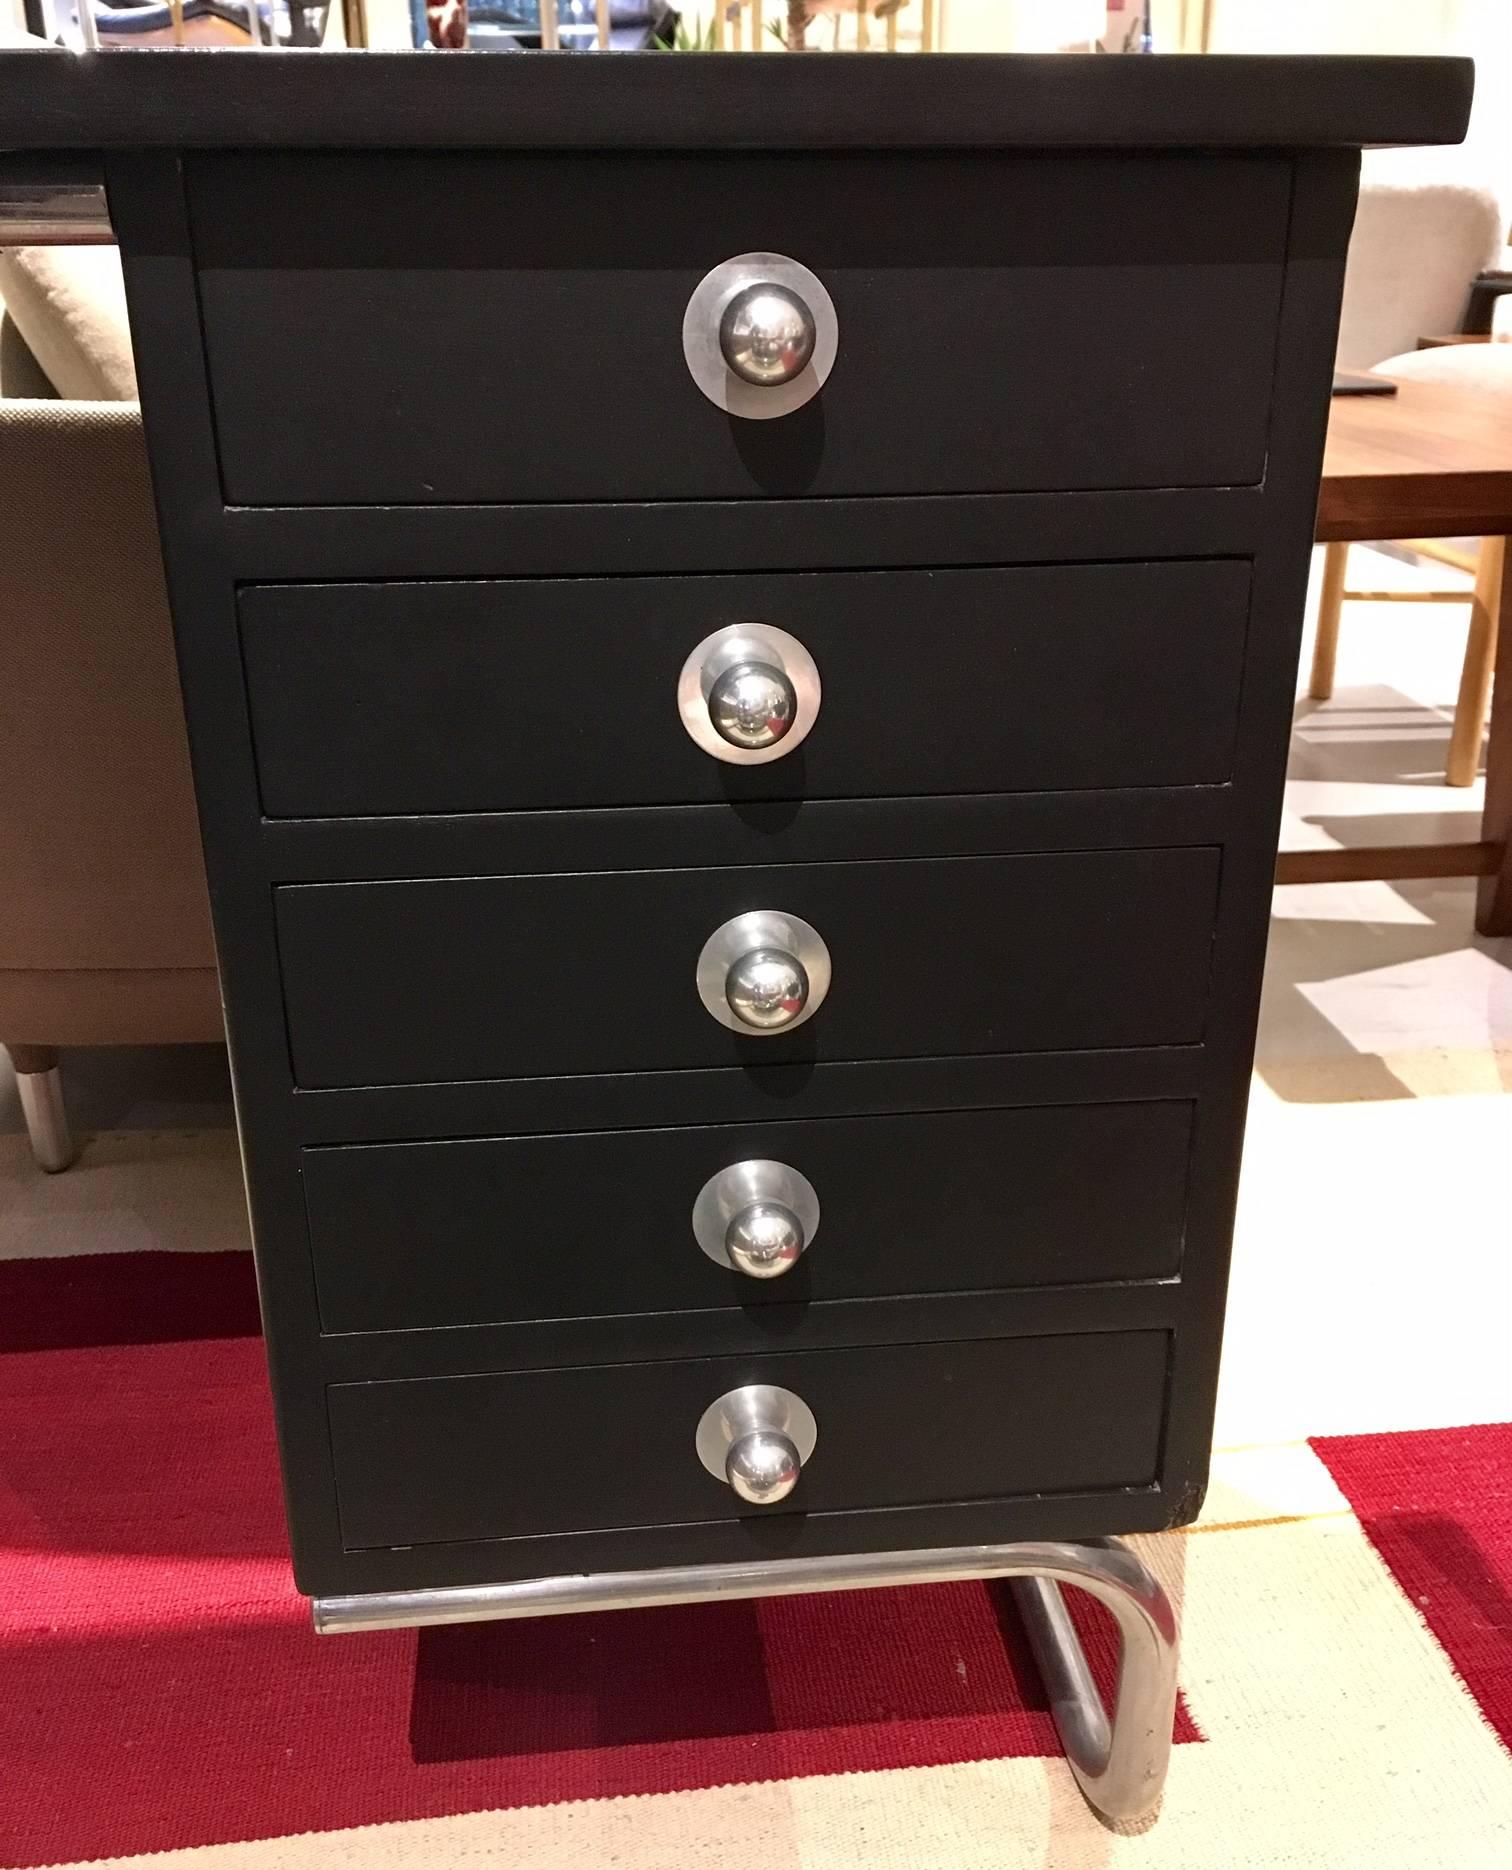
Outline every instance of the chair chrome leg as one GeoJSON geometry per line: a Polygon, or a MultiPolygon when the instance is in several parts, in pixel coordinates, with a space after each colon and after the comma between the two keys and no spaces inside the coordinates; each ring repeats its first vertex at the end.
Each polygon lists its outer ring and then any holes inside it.
{"type": "Polygon", "coordinates": [[[1130,1550],[1114,1539],[1067,1548],[1081,1561],[1077,1566],[1013,1578],[1009,1584],[1050,1697],[1053,1714],[1070,1766],[1088,1802],[1105,1817],[1118,1822],[1140,1818],[1152,1810],[1160,1798],[1169,1762],[1177,1687],[1178,1636],[1174,1610],[1156,1578],[1130,1550]],[[1120,1630],[1120,1655],[1113,1716],[1110,1723],[1061,1593],[1062,1583],[1083,1588],[1112,1611],[1120,1630]]]}
{"type": "Polygon", "coordinates": [[[38,1167],[52,1174],[67,1168],[77,1155],[69,1126],[55,1048],[11,1046],[21,1106],[33,1154],[38,1167]]]}
{"type": "Polygon", "coordinates": [[[1130,1549],[1110,1539],[1080,1543],[1040,1542],[749,1561],[744,1563],[538,1578],[500,1584],[316,1597],[312,1606],[316,1631],[327,1634],[692,1603],[990,1578],[1009,1578],[1050,1696],[1054,1717],[1074,1775],[1091,1806],[1109,1821],[1142,1818],[1158,1804],[1169,1760],[1176,1698],[1177,1632],[1175,1611],[1158,1581],[1130,1549]],[[1120,1626],[1121,1650],[1113,1719],[1108,1720],[1059,1590],[1068,1585],[1084,1589],[1110,1609],[1120,1626]]]}

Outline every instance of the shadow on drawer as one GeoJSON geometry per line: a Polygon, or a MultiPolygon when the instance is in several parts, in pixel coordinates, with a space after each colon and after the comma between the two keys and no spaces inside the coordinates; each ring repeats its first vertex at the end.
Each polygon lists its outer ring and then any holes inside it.
{"type": "Polygon", "coordinates": [[[193,156],[185,164],[225,498],[246,505],[574,502],[1242,485],[1263,478],[1293,164],[1277,154],[1106,154],[556,155],[336,154],[193,156]],[[696,386],[683,352],[683,314],[703,276],[734,256],[775,249],[813,271],[833,299],[839,328],[835,366],[818,398],[775,422],[729,416],[696,386]]]}
{"type": "Polygon", "coordinates": [[[1178,1271],[1183,1238],[1193,1107],[1175,1101],[1040,1107],[306,1149],[302,1174],[324,1330],[363,1332],[1164,1277],[1178,1271]],[[690,1216],[702,1188],[733,1166],[753,1162],[780,1164],[807,1179],[819,1208],[817,1226],[801,1219],[802,1257],[780,1277],[752,1278],[700,1251],[690,1216]]]}
{"type": "Polygon", "coordinates": [[[274,818],[490,812],[732,800],[866,797],[1192,785],[1229,779],[1249,606],[1249,565],[1233,560],[989,569],[252,587],[240,595],[243,650],[264,809],[274,818]],[[801,744],[759,765],[705,752],[679,720],[678,683],[684,664],[713,633],[754,621],[791,634],[816,662],[823,692],[801,744]]]}
{"type": "Polygon", "coordinates": [[[308,1088],[1196,1043],[1204,1033],[1221,854],[1211,847],[1031,855],[282,886],[274,894],[295,1080],[308,1088]],[[827,946],[833,972],[827,997],[797,1029],[742,1036],[706,1011],[694,976],[706,939],[734,919],[763,908],[808,921],[827,946]]]}
{"type": "Polygon", "coordinates": [[[788,1515],[1144,1486],[1154,1481],[1160,1451],[1169,1339],[1164,1332],[1144,1331],[926,1344],[334,1385],[327,1390],[344,1546],[353,1549],[788,1515]],[[776,1507],[749,1508],[699,1462],[694,1436],[705,1408],[731,1389],[755,1383],[785,1386],[812,1409],[819,1437],[796,1490],[776,1507]]]}

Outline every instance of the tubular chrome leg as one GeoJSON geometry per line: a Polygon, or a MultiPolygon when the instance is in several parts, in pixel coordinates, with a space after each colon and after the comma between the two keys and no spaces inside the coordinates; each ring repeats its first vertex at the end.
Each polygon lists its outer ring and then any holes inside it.
{"type": "Polygon", "coordinates": [[[54,1173],[69,1167],[76,1153],[70,1132],[55,1048],[12,1046],[11,1050],[21,1106],[35,1161],[42,1170],[54,1173]]]}
{"type": "Polygon", "coordinates": [[[1110,1821],[1135,1820],[1151,1811],[1160,1798],[1170,1754],[1176,1692],[1177,1633],[1174,1609],[1154,1576],[1128,1548],[1112,1539],[1085,1543],[1024,1543],[684,1567],[535,1579],[506,1584],[315,1598],[312,1607],[316,1632],[329,1634],[686,1603],[989,1578],[1011,1578],[1072,1771],[1092,1807],[1110,1821]],[[1081,1587],[1108,1607],[1119,1624],[1121,1648],[1114,1714],[1109,1723],[1058,1587],[1081,1587]]]}
{"type": "Polygon", "coordinates": [[[1011,1587],[1051,1701],[1053,1715],[1070,1765],[1088,1803],[1110,1821],[1144,1817],[1159,1801],[1168,1768],[1175,1708],[1178,1645],[1174,1612],[1159,1583],[1135,1555],[1115,1541],[1075,1548],[1088,1559],[1082,1575],[1015,1577],[1011,1587]],[[1112,1610],[1120,1629],[1120,1655],[1113,1717],[1110,1724],[1061,1594],[1062,1582],[1083,1588],[1112,1610]]]}

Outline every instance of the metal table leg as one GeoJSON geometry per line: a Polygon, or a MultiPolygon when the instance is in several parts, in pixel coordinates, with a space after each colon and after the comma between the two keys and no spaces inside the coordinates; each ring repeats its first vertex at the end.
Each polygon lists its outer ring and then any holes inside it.
{"type": "Polygon", "coordinates": [[[1125,1547],[1113,1540],[1073,1548],[1086,1562],[1058,1578],[1044,1574],[1014,1578],[1011,1588],[1050,1698],[1056,1725],[1072,1771],[1090,1805],[1110,1820],[1137,1819],[1158,1803],[1168,1767],[1175,1710],[1178,1637],[1174,1609],[1153,1574],[1125,1547]],[[1110,1722],[1087,1665],[1085,1655],[1061,1594],[1060,1583],[1079,1585],[1108,1607],[1118,1621],[1121,1643],[1114,1712],[1110,1722]]]}
{"type": "Polygon", "coordinates": [[[70,1167],[77,1153],[71,1135],[58,1062],[57,1047],[14,1044],[9,1047],[26,1128],[37,1167],[52,1174],[70,1167]]]}
{"type": "Polygon", "coordinates": [[[1168,1767],[1176,1695],[1177,1631],[1174,1609],[1154,1575],[1125,1545],[1112,1539],[1079,1543],[1024,1543],[755,1562],[537,1579],[497,1585],[315,1598],[314,1628],[326,1634],[782,1595],[992,1578],[1011,1579],[1069,1763],[1088,1802],[1108,1820],[1137,1820],[1157,1805],[1168,1767]],[[1099,1697],[1060,1592],[1063,1585],[1084,1589],[1114,1613],[1122,1641],[1112,1721],[1099,1697]]]}

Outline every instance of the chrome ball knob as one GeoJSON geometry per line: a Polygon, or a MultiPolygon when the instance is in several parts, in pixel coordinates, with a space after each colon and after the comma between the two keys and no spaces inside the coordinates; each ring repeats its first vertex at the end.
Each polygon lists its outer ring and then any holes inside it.
{"type": "Polygon", "coordinates": [[[795,688],[780,669],[763,663],[743,663],[726,670],[711,687],[707,703],[709,717],[718,736],[732,746],[750,751],[771,748],[786,737],[794,724],[797,708],[795,688]]]}
{"type": "Polygon", "coordinates": [[[801,1397],[783,1387],[751,1383],[726,1393],[706,1407],[697,1425],[695,1443],[698,1459],[708,1473],[731,1487],[740,1499],[754,1506],[770,1506],[793,1492],[802,1470],[815,1455],[818,1428],[812,1411],[801,1397]]]}
{"type": "Polygon", "coordinates": [[[758,949],[738,958],[726,973],[725,996],[730,1010],[743,1025],[765,1033],[796,1022],[809,998],[809,978],[802,964],[792,954],[776,949],[758,949]]]}
{"type": "Polygon", "coordinates": [[[728,1164],[707,1179],[697,1193],[690,1218],[693,1235],[700,1250],[713,1262],[751,1278],[772,1279],[790,1270],[815,1241],[822,1216],[816,1188],[798,1168],[771,1158],[751,1158],[728,1164]]]}
{"type": "Polygon", "coordinates": [[[796,1265],[806,1246],[804,1229],[795,1213],[779,1201],[757,1201],[740,1210],[730,1221],[724,1236],[725,1251],[731,1265],[738,1271],[753,1278],[768,1279],[780,1276],[796,1265]]]}
{"type": "Polygon", "coordinates": [[[762,388],[788,383],[806,368],[812,356],[817,333],[815,319],[807,303],[792,289],[770,282],[757,282],[734,294],[724,310],[719,327],[720,350],[729,369],[745,382],[762,388]]]}
{"type": "Polygon", "coordinates": [[[770,1429],[756,1429],[741,1436],[730,1445],[725,1462],[725,1473],[729,1484],[738,1497],[751,1504],[760,1506],[773,1504],[787,1497],[797,1485],[802,1470],[798,1448],[786,1434],[770,1429]]]}
{"type": "MultiPolygon", "coordinates": [[[[828,947],[816,929],[801,917],[779,909],[748,910],[725,921],[705,940],[696,963],[695,987],[703,1007],[720,1025],[745,1037],[776,1036],[809,1021],[825,1002],[833,973],[828,947]]],[[[737,1208],[768,1194],[796,1208],[779,1190],[753,1190],[724,1210],[719,1233],[737,1208]]]]}
{"type": "Polygon", "coordinates": [[[784,758],[802,743],[815,724],[821,702],[821,683],[815,660],[802,642],[784,630],[757,621],[724,626],[704,638],[684,661],[678,678],[677,705],[684,729],[703,751],[728,764],[762,765],[784,758]]]}

